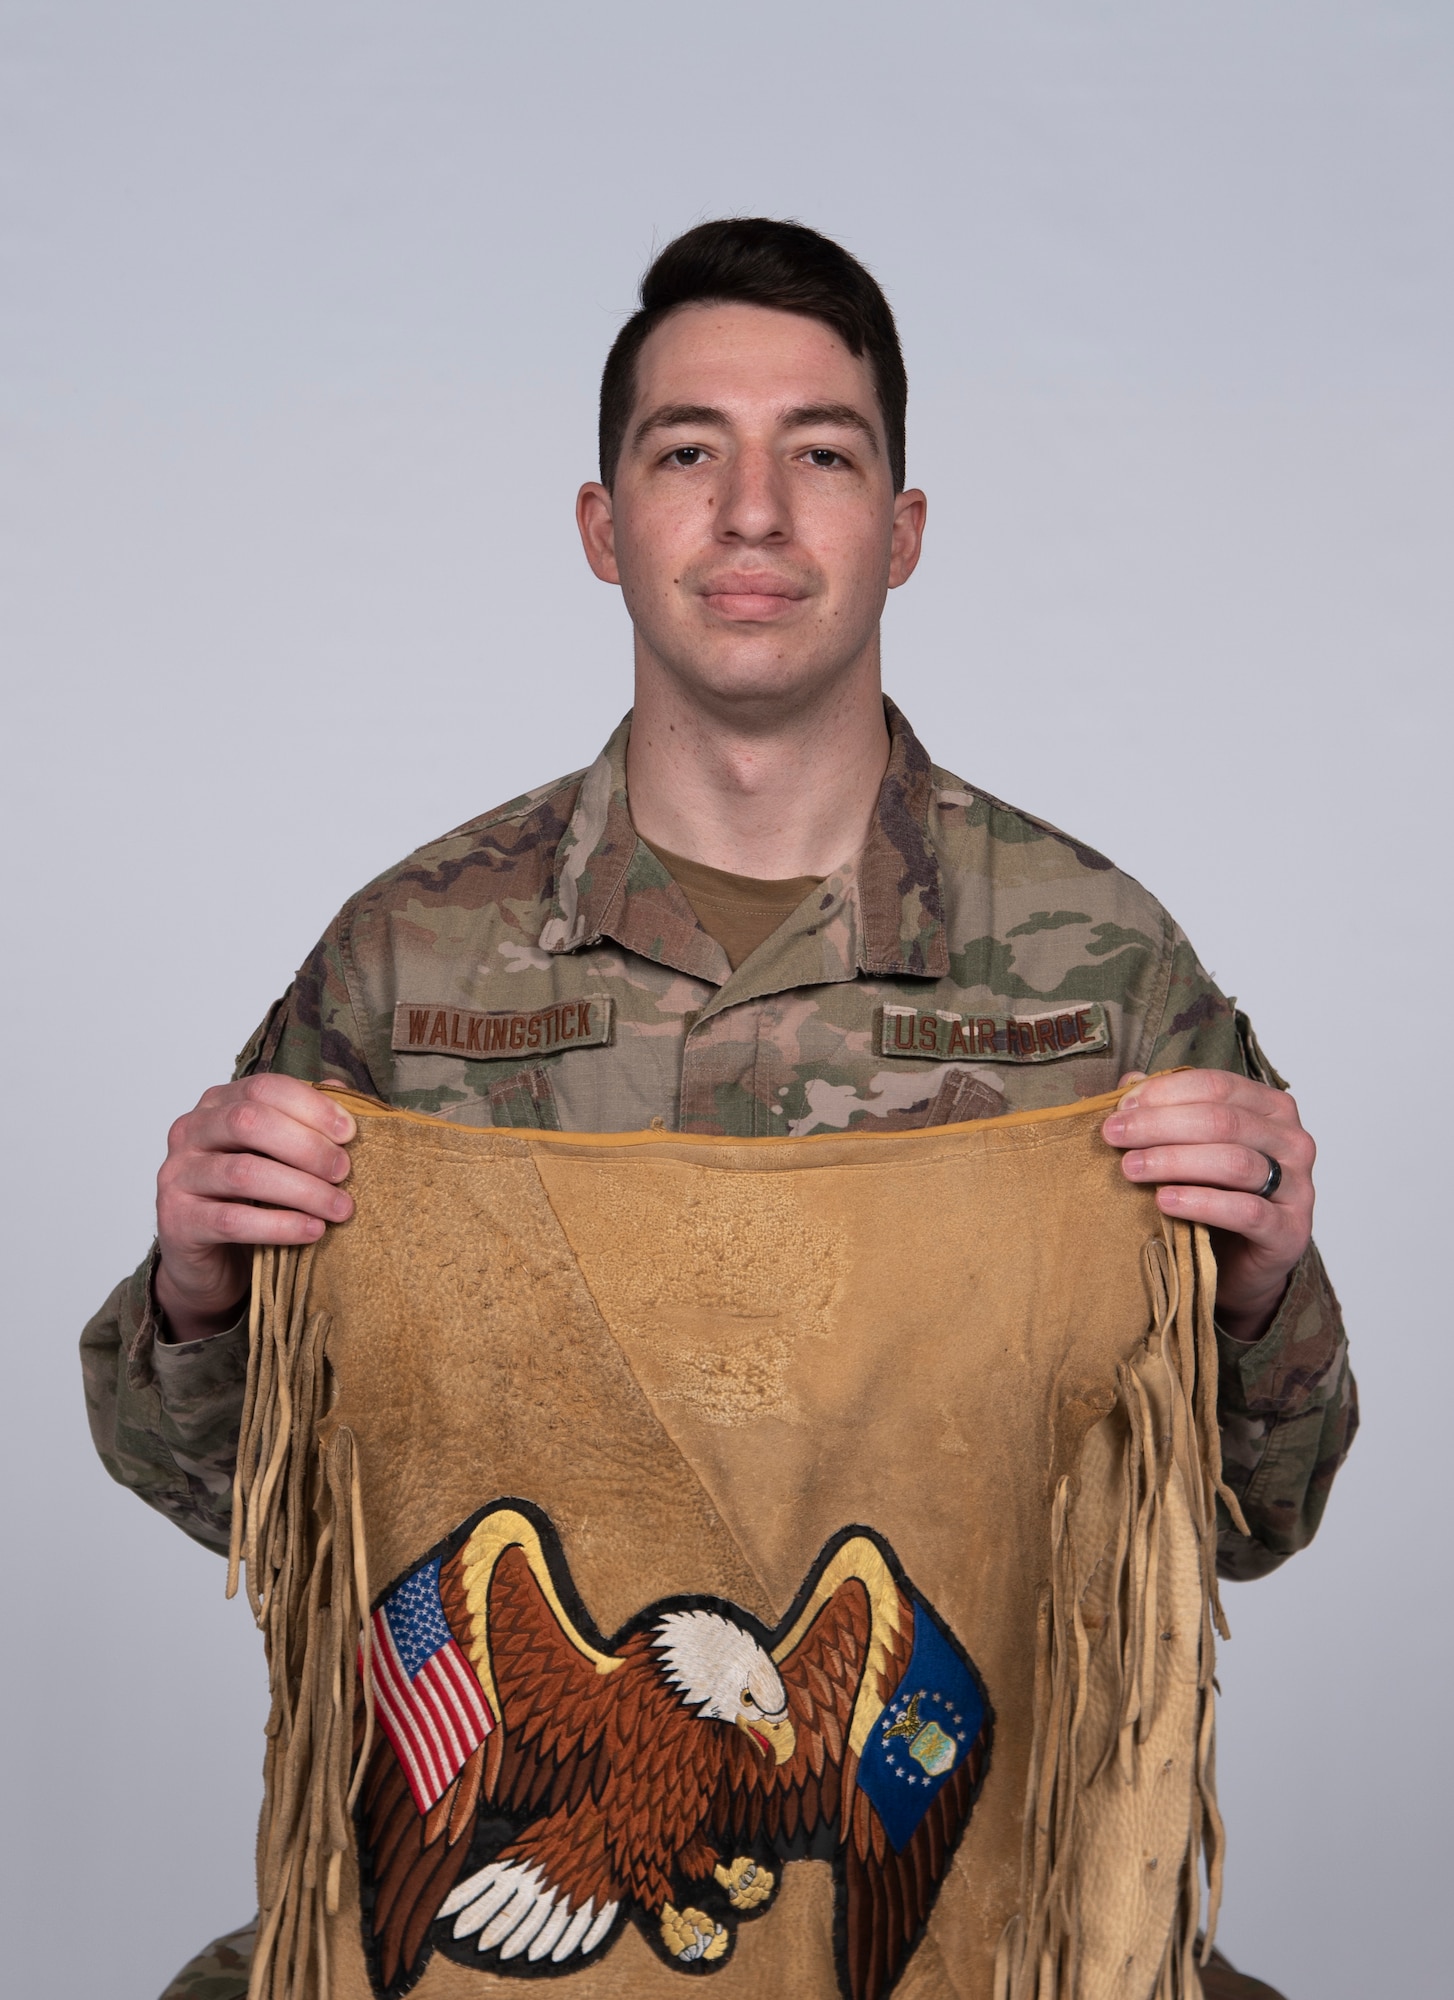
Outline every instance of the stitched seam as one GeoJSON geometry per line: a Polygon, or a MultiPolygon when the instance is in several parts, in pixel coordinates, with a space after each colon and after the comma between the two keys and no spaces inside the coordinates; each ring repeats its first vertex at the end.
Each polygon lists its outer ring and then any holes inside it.
{"type": "Polygon", "coordinates": [[[620,1355],[649,1415],[668,1447],[673,1452],[742,1562],[745,1571],[755,1579],[764,1604],[771,1606],[776,1602],[774,1594],[697,1469],[675,1437],[640,1379],[629,1352],[613,1331],[601,1301],[595,1292],[584,1266],[571,1245],[562,1219],[554,1207],[549,1188],[533,1157],[531,1163],[546,1207],[559,1232],[561,1245],[598,1315],[603,1332],[620,1355]]]}
{"type": "Polygon", "coordinates": [[[363,1051],[371,1079],[379,1096],[387,1101],[387,1097],[379,1082],[380,1074],[388,1075],[392,1083],[392,1061],[387,1062],[381,1070],[377,1060],[378,1050],[369,1046],[373,1039],[366,1012],[359,1004],[361,981],[353,951],[352,934],[353,910],[347,906],[339,918],[339,951],[358,1045],[363,1051]]]}
{"type": "Polygon", "coordinates": [[[1163,908],[1160,912],[1163,942],[1160,987],[1159,993],[1147,1006],[1142,1035],[1135,1058],[1129,1067],[1145,1070],[1161,1034],[1170,989],[1175,947],[1175,931],[1169,915],[1163,908]]]}

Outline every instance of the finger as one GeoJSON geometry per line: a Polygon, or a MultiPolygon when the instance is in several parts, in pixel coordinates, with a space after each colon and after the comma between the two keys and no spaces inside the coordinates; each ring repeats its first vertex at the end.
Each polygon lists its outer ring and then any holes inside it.
{"type": "MultiPolygon", "coordinates": [[[[1269,1179],[1269,1155],[1247,1146],[1163,1145],[1125,1153],[1122,1170],[1133,1181],[1165,1184],[1178,1183],[1258,1194],[1269,1179]]],[[[1280,1197],[1285,1201],[1291,1199],[1296,1189],[1284,1178],[1280,1197]]]]}
{"type": "Polygon", "coordinates": [[[1254,1194],[1198,1186],[1170,1185],[1157,1188],[1156,1201],[1160,1211],[1183,1221],[1202,1224],[1242,1239],[1268,1254],[1270,1261],[1290,1270],[1306,1244],[1308,1229],[1297,1211],[1284,1203],[1264,1200],[1254,1194]]]}
{"type": "Polygon", "coordinates": [[[1180,1070],[1146,1077],[1119,1106],[1121,1112],[1149,1107],[1161,1107],[1197,1103],[1216,1103],[1256,1110],[1278,1124],[1299,1124],[1296,1102],[1290,1093],[1231,1072],[1218,1070],[1180,1070]]]}
{"type": "Polygon", "coordinates": [[[1212,1101],[1119,1110],[1105,1121],[1101,1130],[1108,1143],[1124,1148],[1189,1145],[1247,1148],[1278,1159],[1286,1171],[1309,1171],[1316,1153],[1312,1141],[1300,1126],[1277,1123],[1263,1115],[1262,1107],[1212,1101]]]}
{"type": "Polygon", "coordinates": [[[1119,1080],[1117,1088],[1123,1090],[1133,1084],[1146,1078],[1147,1073],[1139,1070],[1129,1070],[1123,1074],[1119,1080]]]}
{"type": "Polygon", "coordinates": [[[197,1110],[187,1122],[178,1150],[190,1153],[213,1154],[236,1152],[272,1158],[318,1179],[334,1182],[345,1180],[350,1169],[349,1154],[317,1126],[305,1124],[286,1110],[259,1096],[237,1095],[197,1110]]]}
{"type": "Polygon", "coordinates": [[[356,1133],[356,1124],[351,1114],[328,1093],[298,1079],[278,1074],[262,1074],[229,1085],[219,1086],[204,1094],[200,1108],[210,1103],[240,1101],[254,1102],[272,1107],[299,1123],[340,1143],[347,1143],[356,1133]]]}
{"type": "Polygon", "coordinates": [[[352,1197],[332,1183],[269,1158],[250,1153],[198,1152],[190,1156],[175,1179],[174,1192],[183,1198],[201,1202],[253,1202],[269,1207],[298,1210],[329,1222],[345,1220],[353,1211],[352,1197]]]}
{"type": "Polygon", "coordinates": [[[321,1217],[294,1209],[270,1208],[213,1201],[198,1205],[205,1208],[205,1237],[198,1233],[193,1240],[199,1245],[285,1245],[315,1242],[324,1234],[327,1224],[321,1217]]]}

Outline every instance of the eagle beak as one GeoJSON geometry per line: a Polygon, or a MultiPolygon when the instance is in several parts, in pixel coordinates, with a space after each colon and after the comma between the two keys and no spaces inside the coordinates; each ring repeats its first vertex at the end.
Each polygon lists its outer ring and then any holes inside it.
{"type": "Polygon", "coordinates": [[[770,1753],[779,1767],[792,1757],[796,1743],[796,1734],[790,1718],[785,1714],[777,1720],[768,1719],[759,1712],[750,1719],[739,1712],[735,1723],[750,1737],[765,1756],[770,1753]]]}

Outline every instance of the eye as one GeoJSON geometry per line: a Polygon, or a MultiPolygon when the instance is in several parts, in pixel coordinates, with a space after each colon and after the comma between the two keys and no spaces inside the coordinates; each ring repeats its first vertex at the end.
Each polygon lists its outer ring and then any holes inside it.
{"type": "Polygon", "coordinates": [[[743,1690],[741,1699],[744,1706],[749,1708],[756,1706],[753,1696],[749,1690],[743,1690]]]}
{"type": "Polygon", "coordinates": [[[664,463],[685,468],[691,468],[705,462],[706,454],[704,447],[685,445],[675,448],[667,454],[664,463]]]}
{"type": "Polygon", "coordinates": [[[835,450],[826,447],[810,448],[806,455],[810,463],[817,469],[828,469],[844,462],[842,455],[835,450]]]}

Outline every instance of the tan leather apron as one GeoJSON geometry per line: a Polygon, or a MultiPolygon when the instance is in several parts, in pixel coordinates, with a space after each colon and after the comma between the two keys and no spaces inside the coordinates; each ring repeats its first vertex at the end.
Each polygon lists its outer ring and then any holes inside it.
{"type": "Polygon", "coordinates": [[[1210,1784],[1214,1510],[1219,1481],[1210,1249],[1125,1180],[1098,1129],[1113,1100],[923,1132],[753,1141],[464,1129],[352,1099],[355,1218],[312,1252],[259,1253],[234,1548],[268,1640],[274,1694],[259,1852],[262,1923],[251,1991],[259,1996],[499,2000],[540,1979],[540,2000],[680,2000],[686,1978],[712,1976],[714,2000],[1167,2000],[1199,1990],[1192,1960],[1204,1847],[1215,1893],[1221,1843],[1210,1784]]]}

